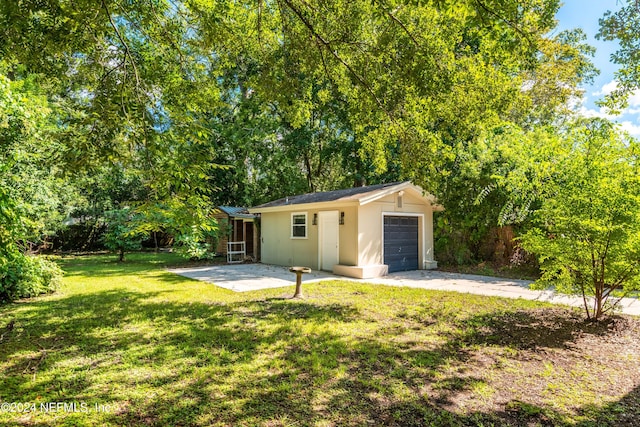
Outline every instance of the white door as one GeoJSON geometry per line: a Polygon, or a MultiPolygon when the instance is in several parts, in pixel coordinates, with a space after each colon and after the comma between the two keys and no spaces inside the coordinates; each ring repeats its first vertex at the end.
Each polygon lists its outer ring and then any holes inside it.
{"type": "Polygon", "coordinates": [[[339,211],[327,211],[318,213],[319,233],[319,270],[329,271],[333,271],[333,266],[339,263],[338,249],[339,243],[339,211]]]}

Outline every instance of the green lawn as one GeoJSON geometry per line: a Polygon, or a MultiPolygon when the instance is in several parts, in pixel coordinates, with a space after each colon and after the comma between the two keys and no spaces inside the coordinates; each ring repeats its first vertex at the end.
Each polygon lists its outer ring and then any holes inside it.
{"type": "Polygon", "coordinates": [[[35,411],[18,413],[18,404],[0,413],[0,425],[116,426],[237,426],[506,425],[633,425],[640,417],[640,329],[638,320],[623,316],[601,325],[585,324],[581,312],[534,302],[335,281],[304,285],[305,300],[289,300],[293,288],[239,294],[165,272],[164,267],[181,262],[171,254],[132,254],[124,264],[115,263],[113,256],[85,256],[59,260],[66,273],[63,287],[55,294],[0,307],[0,402],[35,404],[35,411]],[[57,402],[76,404],[76,412],[57,406],[57,402]]]}

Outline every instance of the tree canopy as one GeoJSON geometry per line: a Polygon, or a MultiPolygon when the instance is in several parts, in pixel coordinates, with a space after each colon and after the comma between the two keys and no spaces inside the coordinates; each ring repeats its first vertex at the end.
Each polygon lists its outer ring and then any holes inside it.
{"type": "MultiPolygon", "coordinates": [[[[429,1],[420,3],[399,1],[328,1],[315,4],[293,0],[224,2],[147,0],[142,2],[102,1],[6,3],[0,7],[3,41],[0,53],[15,77],[33,73],[47,77],[52,94],[61,100],[60,117],[65,139],[65,161],[86,164],[137,155],[141,169],[165,171],[169,180],[188,183],[189,189],[208,187],[209,168],[193,158],[212,158],[211,141],[222,136],[224,145],[245,143],[246,127],[230,135],[228,129],[218,129],[231,117],[242,120],[247,107],[276,121],[270,130],[295,150],[306,167],[308,188],[316,189],[313,173],[328,152],[350,165],[356,181],[362,182],[392,168],[397,156],[406,176],[435,188],[431,175],[446,166],[435,161],[455,157],[455,143],[468,143],[485,127],[495,126],[506,120],[524,125],[557,119],[555,114],[577,90],[577,84],[591,76],[592,67],[585,57],[590,51],[579,31],[551,37],[558,1],[529,0],[524,2],[484,1],[429,1]],[[178,150],[185,153],[183,164],[172,153],[178,150]]],[[[146,177],[158,195],[171,190],[155,173],[146,177]]]]}

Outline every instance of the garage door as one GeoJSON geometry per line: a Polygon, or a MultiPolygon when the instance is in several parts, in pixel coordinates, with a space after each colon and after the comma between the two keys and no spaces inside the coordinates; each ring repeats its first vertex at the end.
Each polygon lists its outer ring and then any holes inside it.
{"type": "Polygon", "coordinates": [[[388,267],[390,273],[398,271],[418,270],[418,217],[394,216],[384,216],[384,262],[388,267]]]}

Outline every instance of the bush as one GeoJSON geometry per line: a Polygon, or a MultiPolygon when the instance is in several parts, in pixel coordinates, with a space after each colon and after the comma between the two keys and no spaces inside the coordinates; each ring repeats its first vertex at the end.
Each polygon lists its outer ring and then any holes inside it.
{"type": "Polygon", "coordinates": [[[63,273],[57,264],[41,257],[26,255],[19,252],[14,252],[0,256],[0,303],[6,303],[20,298],[33,297],[45,293],[54,291],[58,286],[61,280],[63,273]]]}
{"type": "Polygon", "coordinates": [[[208,235],[208,236],[201,232],[194,230],[194,232],[177,235],[174,247],[176,252],[183,257],[192,260],[201,260],[210,259],[215,256],[215,246],[211,243],[206,241],[208,237],[212,236],[213,234],[208,235]]]}

